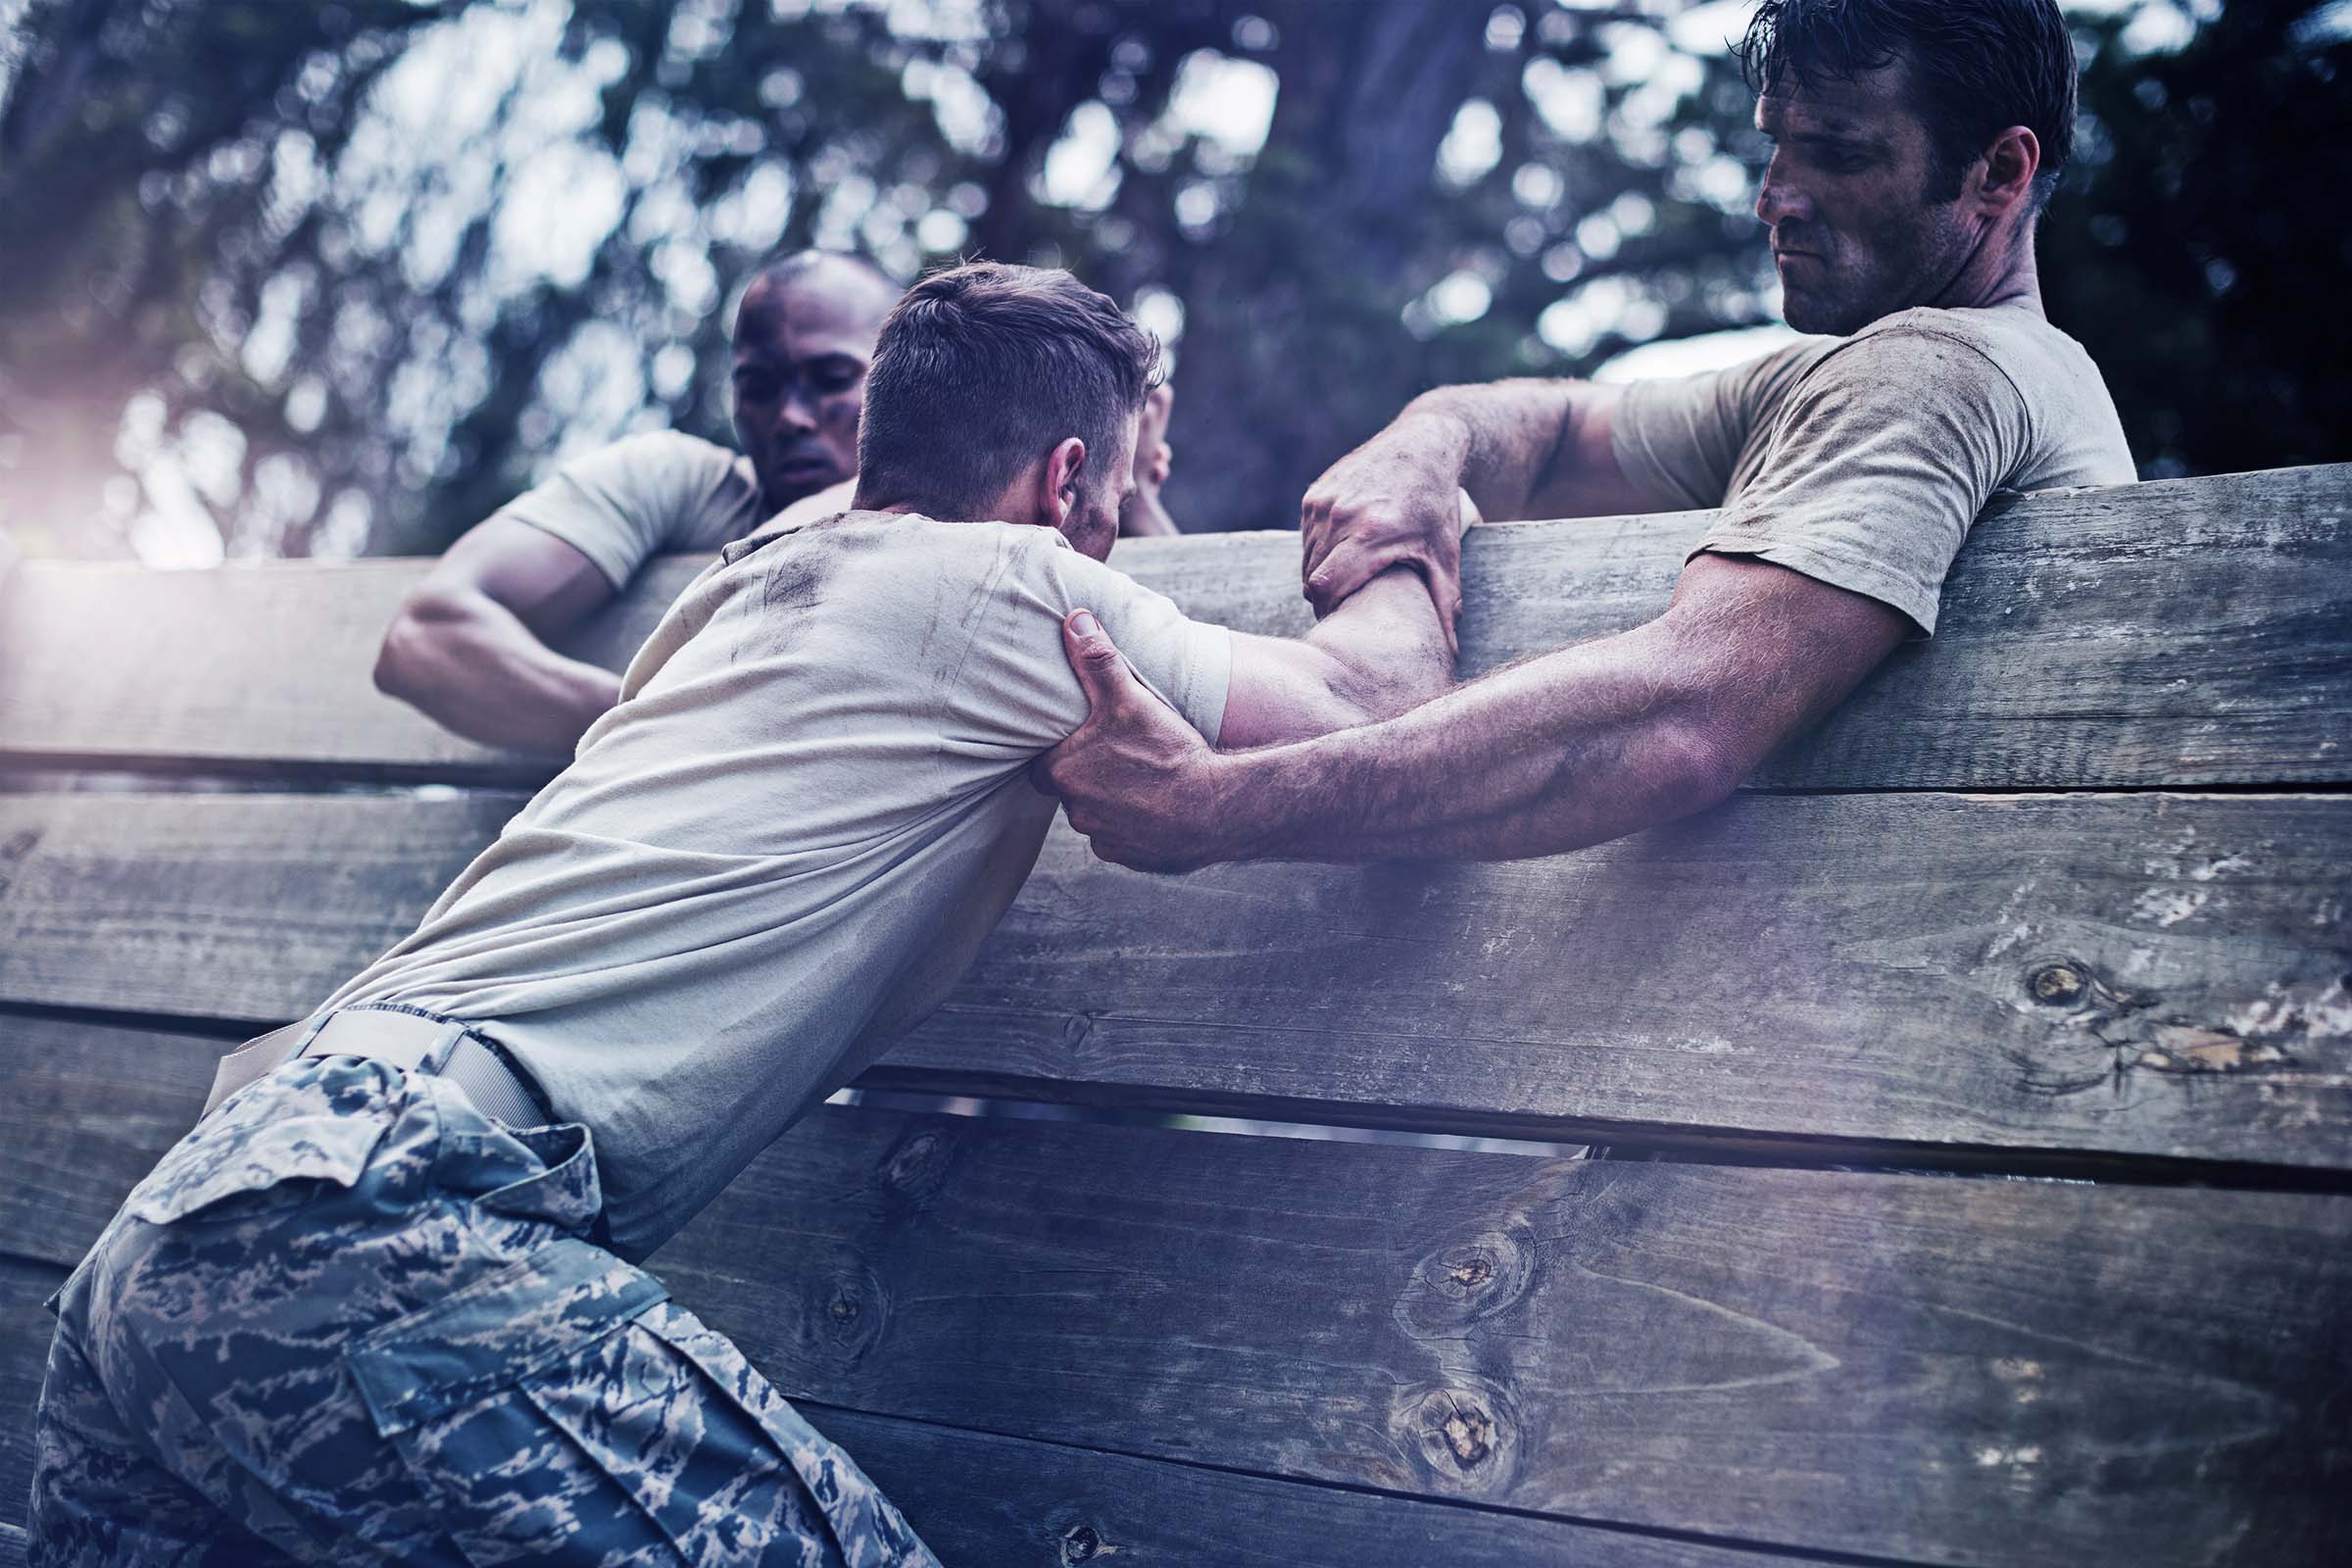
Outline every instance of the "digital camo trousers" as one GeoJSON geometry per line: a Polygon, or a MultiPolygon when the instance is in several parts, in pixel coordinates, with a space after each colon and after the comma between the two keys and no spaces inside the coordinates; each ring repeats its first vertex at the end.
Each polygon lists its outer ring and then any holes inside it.
{"type": "Polygon", "coordinates": [[[445,1081],[352,1056],[298,1059],[249,1087],[205,1120],[139,1185],[54,1303],[59,1317],[37,1421],[30,1563],[749,1563],[898,1568],[936,1560],[847,1455],[807,1424],[726,1340],[672,1303],[658,1281],[585,1239],[601,1201],[587,1133],[576,1125],[517,1131],[484,1117],[445,1081]]]}

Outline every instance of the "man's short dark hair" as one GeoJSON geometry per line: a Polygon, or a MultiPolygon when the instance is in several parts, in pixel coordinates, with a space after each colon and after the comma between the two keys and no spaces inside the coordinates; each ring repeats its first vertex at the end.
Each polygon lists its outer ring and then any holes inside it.
{"type": "Polygon", "coordinates": [[[1110,461],[1123,423],[1136,416],[1156,373],[1160,352],[1154,338],[1126,318],[1112,301],[1060,270],[982,262],[936,272],[913,285],[884,320],[867,377],[859,446],[859,490],[944,517],[969,520],[997,502],[1017,475],[1063,438],[1074,435],[1085,441],[1091,464],[1110,461]]]}
{"type": "Polygon", "coordinates": [[[1958,197],[1966,169],[2007,125],[2024,125],[2034,133],[2041,151],[2034,194],[2035,212],[2048,200],[2071,154],[2077,104],[2077,66],[2071,36],[2054,0],[1762,0],[1738,50],[1748,81],[1758,93],[1856,77],[1902,58],[1913,104],[1932,136],[1941,176],[1930,199],[1946,202],[1958,197]]]}

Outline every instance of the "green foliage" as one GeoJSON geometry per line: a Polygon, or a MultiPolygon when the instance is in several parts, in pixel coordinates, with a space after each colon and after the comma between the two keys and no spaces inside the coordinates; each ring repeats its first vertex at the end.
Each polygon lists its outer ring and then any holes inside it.
{"type": "MultiPolygon", "coordinates": [[[[962,254],[1063,264],[1161,323],[1181,322],[1172,509],[1191,526],[1279,525],[1311,476],[1428,384],[1515,373],[1582,373],[1629,345],[1770,320],[1771,271],[1748,209],[1759,149],[1723,39],[1745,20],[1737,5],[1465,5],[1446,0],[559,0],[286,5],[268,0],[33,0],[0,43],[0,202],[13,217],[0,258],[0,523],[35,552],[99,555],[216,527],[232,554],[435,550],[566,453],[651,423],[725,437],[724,300],[775,245],[859,245],[904,273],[962,254]],[[1263,134],[1232,128],[1272,100],[1263,134]]],[[[2142,455],[2161,469],[2239,467],[2344,455],[2343,322],[2318,291],[2343,270],[2345,224],[2320,190],[2321,149],[2345,146],[2344,44],[2314,38],[2306,6],[2233,6],[2176,55],[2132,53],[2117,39],[2130,14],[2087,25],[2093,154],[2045,225],[2044,269],[2055,315],[2101,358],[2142,455]]]]}
{"type": "Polygon", "coordinates": [[[2083,75],[2084,158],[2043,222],[2042,274],[2052,318],[2091,347],[2123,416],[2145,473],[2226,472],[2352,458],[2352,315],[2343,292],[2352,272],[2352,231],[2342,201],[2352,130],[2352,19],[2342,5],[2233,3],[2177,53],[2133,55],[2110,24],[2083,75]]]}

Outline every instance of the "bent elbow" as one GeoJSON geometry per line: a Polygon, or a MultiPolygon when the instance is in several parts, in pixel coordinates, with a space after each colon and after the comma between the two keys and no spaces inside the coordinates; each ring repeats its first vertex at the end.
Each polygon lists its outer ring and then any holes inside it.
{"type": "Polygon", "coordinates": [[[434,645],[450,635],[451,623],[463,615],[463,607],[428,589],[418,589],[403,600],[379,647],[371,673],[375,689],[388,696],[414,704],[430,688],[434,645]]]}
{"type": "Polygon", "coordinates": [[[1660,770],[1665,786],[1662,792],[1672,816],[1690,815],[1716,807],[1733,797],[1751,769],[1753,761],[1740,749],[1725,742],[1721,736],[1702,726],[1675,725],[1663,739],[1664,754],[1660,770]]]}
{"type": "Polygon", "coordinates": [[[1389,720],[1417,708],[1452,688],[1451,675],[1423,668],[1425,661],[1402,660],[1381,666],[1338,672],[1326,684],[1329,708],[1347,716],[1333,728],[1354,727],[1389,720]]]}
{"type": "Polygon", "coordinates": [[[408,609],[405,605],[386,632],[377,652],[372,670],[372,683],[379,693],[404,701],[411,700],[415,688],[413,664],[410,649],[415,633],[408,609]]]}

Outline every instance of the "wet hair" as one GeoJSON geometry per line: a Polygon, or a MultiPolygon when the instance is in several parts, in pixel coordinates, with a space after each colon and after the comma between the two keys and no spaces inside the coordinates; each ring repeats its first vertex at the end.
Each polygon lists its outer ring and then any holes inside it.
{"type": "Polygon", "coordinates": [[[2018,124],[2034,131],[2041,154],[2032,196],[2036,213],[2055,189],[2071,154],[2077,106],[2077,65],[2071,35],[2053,0],[1762,0],[1738,50],[1749,85],[1761,94],[1822,80],[1848,80],[1901,59],[1910,102],[1931,134],[1940,177],[1929,196],[1939,203],[1957,198],[1966,171],[2002,129],[2018,124]]]}
{"type": "Polygon", "coordinates": [[[936,272],[914,284],[885,319],[867,376],[858,446],[860,491],[945,518],[969,519],[983,515],[1026,467],[1069,435],[1084,440],[1092,465],[1110,459],[1125,421],[1134,418],[1158,371],[1159,344],[1109,300],[1061,270],[982,262],[936,272]]]}

